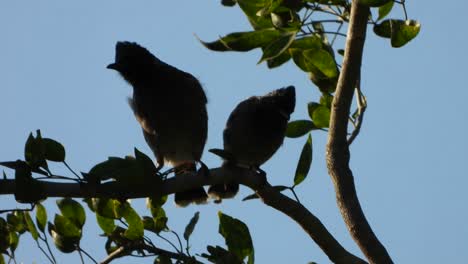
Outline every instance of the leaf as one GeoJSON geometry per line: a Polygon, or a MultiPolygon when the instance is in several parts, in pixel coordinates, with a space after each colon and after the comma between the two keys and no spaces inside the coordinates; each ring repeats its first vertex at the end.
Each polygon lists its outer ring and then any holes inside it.
{"type": "Polygon", "coordinates": [[[385,38],[391,38],[392,33],[391,30],[391,21],[393,20],[387,19],[389,20],[385,20],[378,24],[375,24],[373,28],[374,33],[379,36],[385,38]]]}
{"type": "Polygon", "coordinates": [[[7,222],[10,227],[10,231],[15,231],[21,234],[28,230],[27,229],[25,222],[25,219],[22,212],[20,211],[14,211],[16,212],[7,214],[7,222]]]}
{"type": "Polygon", "coordinates": [[[57,205],[59,208],[63,216],[67,218],[74,223],[77,227],[81,229],[83,226],[86,220],[86,215],[84,209],[81,204],[70,198],[64,198],[56,201],[57,205]]]}
{"type": "Polygon", "coordinates": [[[245,263],[241,260],[235,255],[224,248],[219,246],[214,247],[212,246],[207,246],[207,250],[209,254],[203,253],[201,255],[202,257],[207,259],[211,262],[213,263],[232,264],[241,264],[245,263]]]}
{"type": "Polygon", "coordinates": [[[420,31],[421,25],[420,23],[414,20],[405,20],[407,21],[403,21],[400,23],[392,23],[392,30],[391,43],[392,47],[402,47],[418,35],[420,31]]]}
{"type": "Polygon", "coordinates": [[[23,214],[26,226],[28,230],[31,234],[33,238],[33,239],[37,241],[39,234],[36,228],[28,211],[24,211],[23,214]]]}
{"type": "Polygon", "coordinates": [[[390,1],[394,1],[392,0],[360,0],[360,4],[366,5],[372,7],[378,7],[382,6],[386,4],[390,1]]]}
{"type": "Polygon", "coordinates": [[[218,214],[220,221],[219,228],[219,232],[225,239],[229,251],[233,253],[242,261],[245,257],[249,257],[248,263],[253,263],[254,257],[254,252],[253,245],[249,231],[247,225],[241,221],[237,219],[219,212],[218,214]]]}
{"type": "Polygon", "coordinates": [[[45,208],[41,203],[37,203],[36,206],[36,223],[40,231],[44,233],[45,229],[47,222],[47,213],[45,208]]]}
{"type": "Polygon", "coordinates": [[[160,255],[155,259],[154,264],[172,264],[172,261],[170,257],[164,255],[160,255]]]}
{"type": "Polygon", "coordinates": [[[325,50],[323,49],[316,50],[308,49],[310,50],[305,50],[303,54],[305,58],[306,62],[311,64],[314,66],[327,77],[330,78],[336,77],[338,75],[338,71],[337,66],[335,60],[331,54],[325,50]]]}
{"type": "Polygon", "coordinates": [[[389,1],[388,3],[384,4],[385,5],[379,7],[378,12],[379,15],[378,16],[377,20],[380,20],[386,17],[391,11],[393,7],[394,3],[393,1],[389,1]]]}
{"type": "Polygon", "coordinates": [[[391,43],[392,47],[401,47],[410,41],[418,35],[421,27],[420,23],[414,20],[405,20],[407,21],[401,20],[389,19],[381,22],[380,24],[376,24],[373,29],[375,33],[379,36],[386,38],[391,38],[391,43]]]}
{"type": "Polygon", "coordinates": [[[294,40],[296,35],[296,32],[288,32],[277,39],[273,41],[264,48],[262,57],[261,58],[257,64],[260,64],[261,62],[275,58],[282,54],[285,50],[286,51],[294,40]]]}
{"type": "Polygon", "coordinates": [[[274,40],[280,37],[280,32],[274,29],[265,29],[254,31],[243,32],[239,32],[231,33],[212,42],[205,42],[199,39],[200,42],[207,48],[214,51],[237,51],[242,52],[249,51],[253,49],[262,47],[267,45],[274,40]]]}
{"type": "Polygon", "coordinates": [[[193,232],[196,225],[199,219],[199,212],[196,212],[193,217],[192,217],[190,221],[185,228],[184,235],[183,233],[184,239],[188,241],[190,237],[193,232]]]}
{"type": "Polygon", "coordinates": [[[270,18],[268,17],[259,16],[257,15],[258,11],[259,11],[271,3],[271,0],[237,0],[237,2],[239,6],[248,18],[250,23],[254,29],[261,29],[270,28],[272,27],[272,23],[270,18]]]}
{"type": "Polygon", "coordinates": [[[103,230],[106,235],[111,235],[112,233],[116,228],[116,226],[114,221],[115,220],[110,218],[104,217],[98,214],[96,214],[97,224],[98,222],[99,227],[103,230]]]}
{"type": "Polygon", "coordinates": [[[45,159],[52,161],[58,162],[62,162],[65,161],[65,149],[62,144],[52,139],[46,138],[42,138],[42,142],[44,145],[44,155],[45,159]]]}
{"type": "Polygon", "coordinates": [[[65,253],[69,253],[73,252],[77,249],[77,245],[79,241],[79,238],[73,237],[66,237],[60,234],[56,231],[56,226],[52,224],[49,221],[48,228],[49,234],[50,234],[53,240],[55,245],[61,252],[65,253]]]}
{"type": "Polygon", "coordinates": [[[289,122],[286,131],[285,136],[291,138],[297,138],[302,136],[306,134],[312,130],[317,128],[312,121],[308,120],[294,120],[296,121],[289,122]]]}
{"type": "Polygon", "coordinates": [[[323,44],[321,38],[316,35],[311,35],[301,38],[297,39],[291,44],[291,48],[295,48],[301,50],[313,49],[313,50],[317,49],[321,49],[323,44]]]}
{"type": "Polygon", "coordinates": [[[120,205],[119,201],[115,199],[103,198],[92,198],[90,202],[88,204],[93,211],[94,211],[101,216],[108,218],[117,219],[121,218],[121,215],[119,215],[119,210],[117,209],[120,205]]]}
{"type": "Polygon", "coordinates": [[[270,69],[278,67],[285,63],[291,59],[291,55],[289,53],[285,52],[274,58],[270,59],[267,60],[267,67],[270,69]]]}
{"type": "Polygon", "coordinates": [[[144,226],[141,218],[140,217],[132,207],[127,203],[122,203],[120,208],[119,211],[121,211],[122,217],[124,218],[128,225],[128,229],[125,231],[124,236],[129,239],[132,240],[142,239],[144,232],[144,226]]]}
{"type": "Polygon", "coordinates": [[[159,233],[164,230],[167,229],[167,225],[168,219],[166,216],[166,214],[163,208],[158,208],[158,210],[154,212],[152,210],[152,214],[154,222],[154,231],[157,233],[159,233]]]}
{"type": "Polygon", "coordinates": [[[36,169],[40,167],[45,168],[48,172],[48,166],[45,157],[45,148],[41,135],[40,130],[37,130],[37,135],[35,139],[31,132],[25,144],[25,161],[29,164],[32,169],[36,169]]]}
{"type": "Polygon", "coordinates": [[[3,252],[7,250],[10,245],[10,236],[7,223],[4,219],[0,217],[0,252],[3,252]]]}
{"type": "Polygon", "coordinates": [[[156,180],[158,183],[156,184],[162,184],[162,179],[159,177],[157,177],[157,169],[152,160],[148,156],[141,152],[136,148],[134,150],[136,162],[138,167],[142,170],[142,177],[144,178],[151,179],[151,182],[152,180],[154,185],[156,180]]]}
{"type": "Polygon", "coordinates": [[[114,180],[119,181],[125,184],[140,184],[144,179],[143,175],[143,171],[137,164],[136,159],[130,157],[126,157],[125,159],[117,157],[109,157],[107,161],[102,162],[94,166],[89,172],[87,177],[94,177],[101,180],[116,179],[114,180]]]}
{"type": "Polygon", "coordinates": [[[54,218],[54,229],[59,235],[64,237],[65,238],[71,238],[75,240],[79,240],[81,238],[81,234],[82,230],[74,223],[68,218],[64,216],[56,214],[54,218]]]}
{"type": "MultiPolygon", "coordinates": [[[[255,193],[252,194],[247,196],[242,199],[242,201],[253,200],[253,199],[257,199],[260,197],[255,193]]],[[[281,192],[289,188],[286,186],[279,185],[277,186],[273,186],[272,188],[279,192],[281,192]]]]}
{"type": "Polygon", "coordinates": [[[299,160],[296,170],[294,180],[294,186],[296,186],[303,182],[307,176],[312,162],[312,139],[310,133],[306,142],[303,147],[299,160]]]}
{"type": "Polygon", "coordinates": [[[324,106],[321,106],[321,105],[314,110],[316,111],[313,111],[312,118],[313,121],[316,126],[321,128],[325,128],[329,127],[330,117],[330,109],[324,106]]]}
{"type": "Polygon", "coordinates": [[[322,94],[322,96],[320,98],[320,105],[324,106],[330,109],[332,104],[333,98],[334,98],[333,95],[329,94],[322,94]]]}
{"type": "Polygon", "coordinates": [[[15,251],[19,243],[19,237],[17,233],[15,232],[10,232],[9,235],[9,239],[10,249],[13,253],[15,251]]]}

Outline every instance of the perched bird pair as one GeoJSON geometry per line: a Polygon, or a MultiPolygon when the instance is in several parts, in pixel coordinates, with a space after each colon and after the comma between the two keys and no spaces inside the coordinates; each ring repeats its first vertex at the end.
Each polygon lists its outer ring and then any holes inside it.
{"type": "MultiPolygon", "coordinates": [[[[129,102],[136,118],[142,127],[144,138],[154,153],[158,164],[158,169],[168,163],[174,167],[176,175],[189,172],[196,174],[196,162],[200,161],[207,137],[208,117],[206,107],[207,99],[202,87],[195,77],[168,64],[158,59],[146,49],[134,42],[117,42],[115,62],[106,67],[115,70],[129,83],[133,86],[133,95],[129,102]]],[[[291,86],[276,90],[264,96],[252,97],[242,102],[234,109],[229,118],[224,133],[224,151],[231,155],[233,160],[226,160],[224,164],[231,164],[253,168],[257,168],[271,157],[282,144],[289,116],[294,111],[295,103],[295,88],[291,86]]],[[[186,206],[191,203],[205,203],[208,197],[203,187],[200,187],[175,194],[175,203],[180,206],[186,206]]],[[[234,197],[240,187],[235,182],[210,186],[209,194],[217,200],[234,197]]]]}

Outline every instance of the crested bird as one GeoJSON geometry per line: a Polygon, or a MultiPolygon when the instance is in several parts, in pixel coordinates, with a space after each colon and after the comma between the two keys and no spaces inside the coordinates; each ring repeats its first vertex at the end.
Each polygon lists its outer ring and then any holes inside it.
{"type": "MultiPolygon", "coordinates": [[[[262,96],[253,96],[239,103],[232,112],[229,117],[223,133],[224,148],[221,152],[225,154],[223,166],[236,166],[261,171],[260,166],[270,159],[283,143],[289,118],[295,107],[295,89],[293,85],[289,87],[278,89],[262,96]]],[[[209,196],[219,203],[222,199],[234,197],[239,189],[239,184],[230,182],[225,182],[227,183],[212,185],[208,191],[209,196]]]]}
{"type": "MultiPolygon", "coordinates": [[[[200,161],[207,138],[208,118],[206,107],[207,99],[200,82],[192,75],[162,61],[137,43],[124,41],[116,44],[115,62],[108,65],[106,68],[116,70],[133,88],[133,96],[127,100],[142,129],[145,140],[155,155],[159,170],[166,164],[173,165],[176,177],[181,174],[188,173],[196,174],[196,163],[200,161]]],[[[175,203],[179,206],[186,206],[193,202],[198,204],[205,203],[208,197],[203,187],[197,188],[175,193],[175,203]]]]}

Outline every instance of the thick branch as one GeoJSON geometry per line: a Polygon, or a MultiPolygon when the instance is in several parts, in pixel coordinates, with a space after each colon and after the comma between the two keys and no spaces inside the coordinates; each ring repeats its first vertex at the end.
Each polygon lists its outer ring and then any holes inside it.
{"type": "Polygon", "coordinates": [[[334,184],[335,188],[338,206],[345,222],[353,238],[367,258],[372,263],[393,263],[385,248],[379,241],[372,230],[364,215],[357,196],[352,172],[349,167],[350,152],[347,137],[348,118],[352,101],[354,88],[356,87],[357,80],[360,75],[360,71],[368,17],[369,13],[369,8],[358,4],[359,1],[354,0],[352,6],[344,59],[343,66],[338,82],[337,87],[332,106],[327,148],[327,162],[328,170],[334,184]]]}
{"type": "MultiPolygon", "coordinates": [[[[157,195],[166,195],[200,186],[217,184],[229,181],[235,181],[251,188],[261,197],[264,203],[284,213],[298,223],[305,231],[334,263],[366,263],[366,262],[346,251],[330,233],[317,217],[316,217],[302,205],[294,200],[277,191],[261,177],[253,171],[240,168],[216,168],[210,170],[209,177],[194,177],[191,175],[182,175],[168,179],[160,186],[148,184],[135,186],[113,182],[106,183],[95,186],[88,184],[45,182],[43,181],[37,181],[38,189],[41,189],[44,197],[70,197],[81,198],[101,197],[114,198],[142,198],[157,195]]],[[[14,180],[0,180],[0,194],[11,194],[15,193],[16,185],[14,180]]]]}

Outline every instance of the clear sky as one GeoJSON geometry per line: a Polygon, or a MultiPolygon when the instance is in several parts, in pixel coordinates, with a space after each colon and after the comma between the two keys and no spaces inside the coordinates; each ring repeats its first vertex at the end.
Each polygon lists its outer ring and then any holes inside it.
{"type": "MultiPolygon", "coordinates": [[[[212,40],[229,32],[250,30],[247,20],[237,7],[231,8],[222,7],[218,1],[72,1],[47,0],[41,1],[1,1],[0,6],[0,113],[1,132],[0,143],[0,161],[23,158],[24,143],[29,132],[41,129],[44,136],[53,138],[63,143],[67,150],[67,161],[75,170],[87,172],[93,165],[111,156],[123,156],[133,153],[134,146],[151,155],[126,101],[132,90],[116,73],[105,68],[114,58],[114,44],[120,40],[136,41],[145,46],[161,59],[198,77],[202,83],[209,99],[209,137],[206,149],[222,146],[222,130],[230,112],[240,100],[288,85],[295,85],[298,98],[293,120],[307,117],[306,103],[319,98],[318,90],[308,81],[307,76],[291,63],[274,70],[268,70],[265,64],[255,65],[261,55],[259,51],[244,53],[215,53],[204,48],[194,37],[194,33],[204,40],[212,40]]],[[[375,36],[370,29],[366,43],[362,72],[362,88],[369,102],[361,134],[351,147],[352,154],[351,163],[361,204],[372,227],[396,263],[465,263],[467,258],[468,217],[466,168],[468,143],[466,135],[468,111],[466,105],[468,95],[466,84],[466,36],[465,15],[468,5],[465,1],[455,1],[457,6],[432,1],[407,1],[409,16],[422,22],[421,34],[404,48],[392,49],[388,41],[375,36]]],[[[244,187],[236,199],[226,201],[219,205],[193,206],[183,209],[175,208],[172,196],[165,208],[170,218],[168,225],[180,235],[193,213],[200,210],[200,221],[192,237],[192,252],[203,253],[207,245],[224,245],[222,237],[217,233],[218,220],[216,213],[220,211],[240,219],[248,224],[254,243],[257,263],[329,263],[328,259],[299,226],[280,213],[256,201],[242,202],[241,198],[252,192],[244,187]]],[[[324,152],[326,136],[323,132],[313,132],[314,160],[309,176],[297,190],[303,203],[318,217],[345,248],[358,255],[363,256],[348,234],[337,208],[332,183],[326,171],[324,152]]],[[[285,139],[285,144],[264,167],[272,184],[291,184],[302,145],[306,139],[285,139]]],[[[89,213],[82,247],[101,261],[105,255],[101,232],[94,223],[93,215],[89,213]]],[[[46,259],[31,241],[29,234],[24,234],[17,252],[18,261],[26,263],[46,263],[46,259]]],[[[65,256],[57,252],[61,263],[79,263],[77,253],[65,256]]],[[[211,167],[219,166],[219,159],[206,151],[203,160],[211,167]]],[[[55,202],[51,198],[46,202],[50,219],[56,210],[55,202]]],[[[0,197],[1,208],[16,206],[10,198],[0,197]]],[[[114,263],[141,263],[142,259],[127,259],[114,263]]],[[[144,209],[143,201],[134,200],[133,204],[138,208],[144,209]]],[[[167,246],[164,242],[155,238],[156,245],[167,246]]],[[[59,172],[64,172],[60,167],[54,168],[59,172]]]]}

